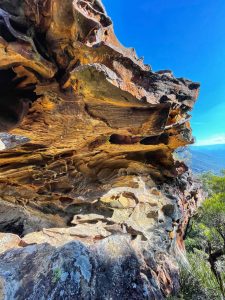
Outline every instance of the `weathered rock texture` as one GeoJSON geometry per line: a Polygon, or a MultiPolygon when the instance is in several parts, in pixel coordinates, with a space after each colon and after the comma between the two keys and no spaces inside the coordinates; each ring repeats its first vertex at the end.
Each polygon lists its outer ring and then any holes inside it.
{"type": "Polygon", "coordinates": [[[179,289],[177,259],[182,259],[184,252],[183,238],[186,225],[198,202],[200,195],[197,184],[185,164],[174,159],[173,154],[175,149],[193,142],[189,122],[191,110],[198,96],[199,84],[182,78],[175,78],[170,71],[154,72],[139,59],[134,50],[124,48],[115,37],[111,21],[99,0],[0,0],[0,129],[1,133],[0,172],[0,263],[0,299],[162,299],[179,289]]]}

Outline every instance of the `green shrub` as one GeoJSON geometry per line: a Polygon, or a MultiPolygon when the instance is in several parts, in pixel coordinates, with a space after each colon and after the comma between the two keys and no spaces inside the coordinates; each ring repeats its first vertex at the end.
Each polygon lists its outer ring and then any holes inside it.
{"type": "Polygon", "coordinates": [[[179,296],[169,299],[200,300],[214,300],[225,299],[225,171],[222,171],[220,176],[209,173],[202,175],[202,181],[204,185],[204,189],[208,193],[209,197],[202,205],[197,215],[192,219],[185,243],[186,247],[188,260],[190,265],[190,269],[180,268],[180,277],[181,291],[179,296]]]}

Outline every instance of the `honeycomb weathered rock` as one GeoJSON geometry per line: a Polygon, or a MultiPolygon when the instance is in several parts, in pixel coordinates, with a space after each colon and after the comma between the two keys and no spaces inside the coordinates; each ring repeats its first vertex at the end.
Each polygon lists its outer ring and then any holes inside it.
{"type": "Polygon", "coordinates": [[[0,257],[0,299],[161,299],[179,289],[178,270],[175,258],[183,260],[184,252],[183,237],[188,220],[193,213],[201,196],[201,191],[184,163],[173,158],[174,149],[193,142],[190,125],[190,112],[198,96],[199,84],[182,78],[175,78],[169,70],[154,72],[137,57],[134,50],[124,48],[115,37],[111,20],[99,0],[20,0],[14,1],[0,0],[0,86],[2,93],[0,99],[0,131],[13,130],[10,134],[1,133],[0,156],[0,232],[5,233],[2,249],[7,250],[0,257]],[[10,233],[8,248],[6,235],[10,233]]]}

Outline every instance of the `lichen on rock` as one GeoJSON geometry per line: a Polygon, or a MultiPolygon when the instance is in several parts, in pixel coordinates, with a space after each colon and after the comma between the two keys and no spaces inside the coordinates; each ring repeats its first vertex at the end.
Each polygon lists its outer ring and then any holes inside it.
{"type": "Polygon", "coordinates": [[[169,70],[154,72],[138,58],[133,49],[126,49],[119,42],[114,34],[112,22],[100,0],[30,0],[0,1],[0,87],[3,92],[0,99],[0,221],[0,299],[163,299],[168,295],[177,293],[179,286],[179,275],[177,260],[183,259],[185,251],[183,239],[188,220],[193,214],[202,196],[198,184],[184,163],[175,159],[173,153],[179,147],[193,143],[190,122],[190,113],[198,96],[199,84],[183,78],[175,78],[169,70]]]}

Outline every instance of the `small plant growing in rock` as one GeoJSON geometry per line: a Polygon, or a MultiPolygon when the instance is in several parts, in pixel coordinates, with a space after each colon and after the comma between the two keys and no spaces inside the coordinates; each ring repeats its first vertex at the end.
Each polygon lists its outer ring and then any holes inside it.
{"type": "Polygon", "coordinates": [[[53,283],[55,283],[60,280],[62,272],[60,268],[56,268],[55,270],[54,268],[53,275],[53,283]]]}

